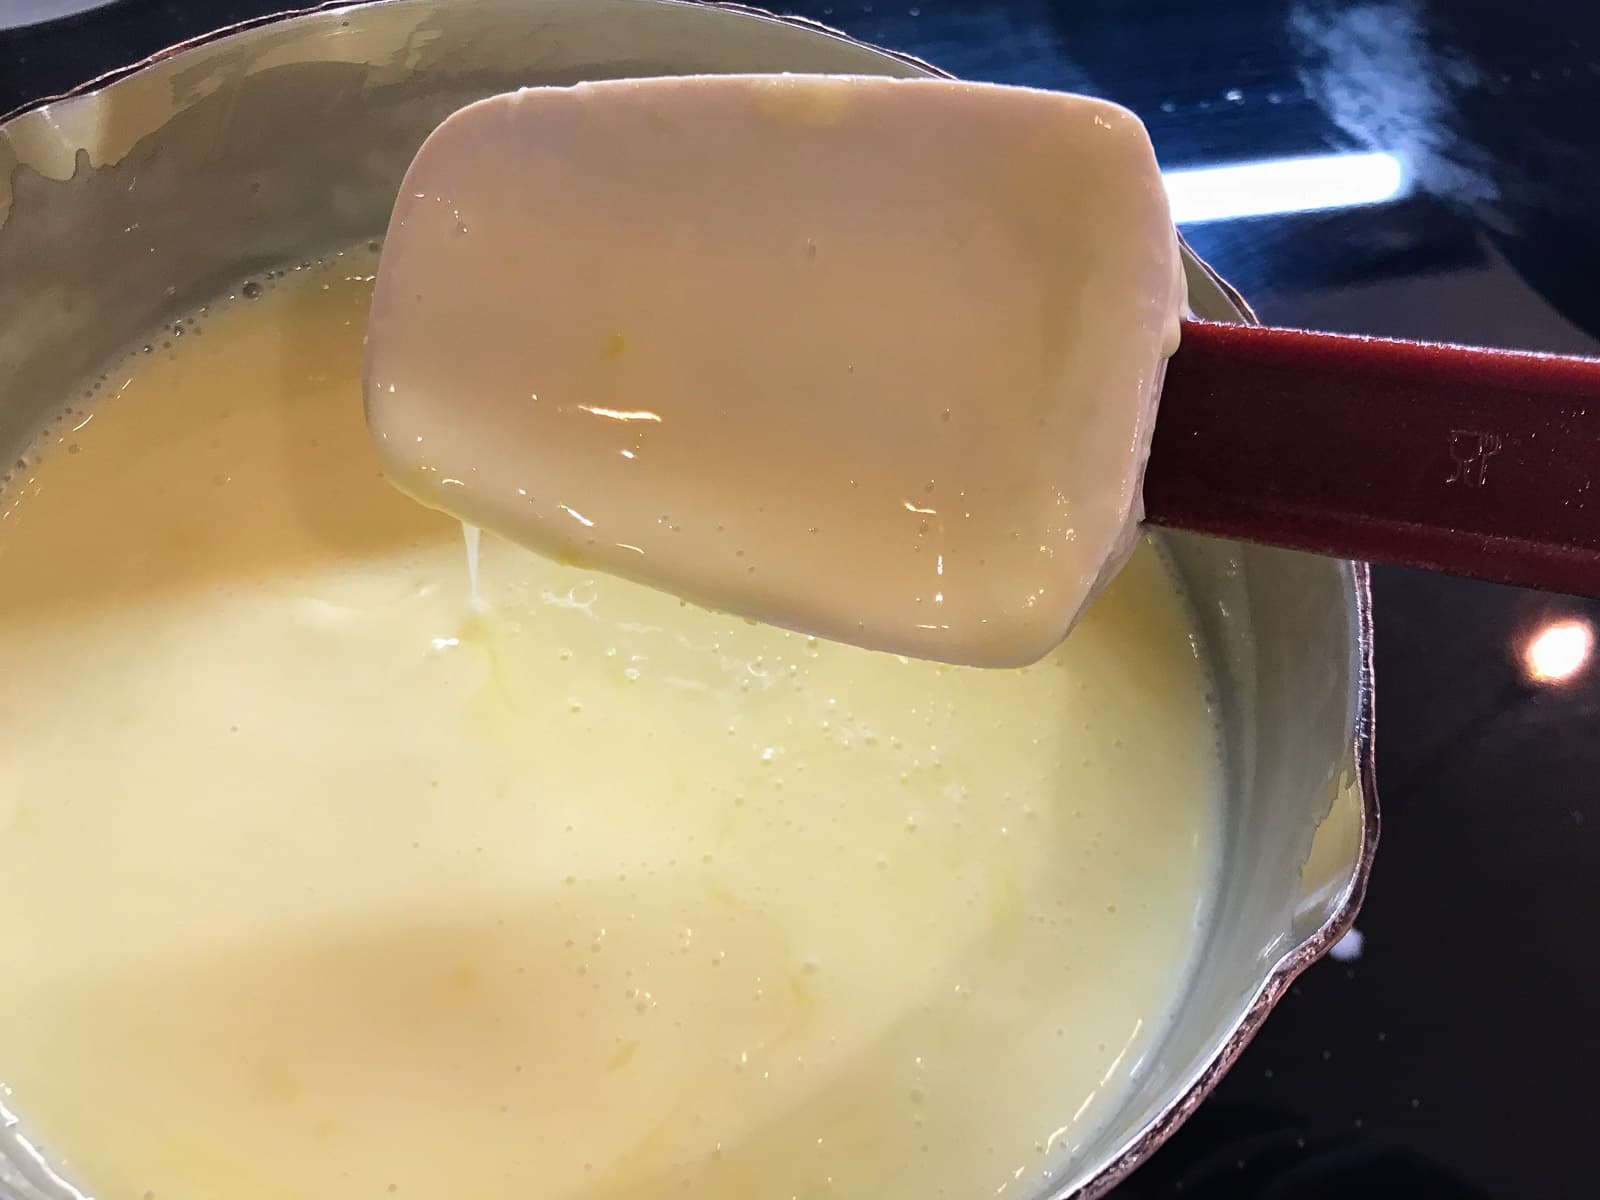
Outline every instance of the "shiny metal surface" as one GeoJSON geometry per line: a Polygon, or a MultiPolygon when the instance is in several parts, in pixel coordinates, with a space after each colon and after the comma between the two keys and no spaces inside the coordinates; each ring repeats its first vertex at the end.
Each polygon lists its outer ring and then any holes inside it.
{"type": "MultiPolygon", "coordinates": [[[[24,445],[35,426],[141,334],[249,273],[382,233],[403,169],[428,130],[463,102],[520,85],[646,74],[790,70],[914,75],[934,69],[803,22],[781,20],[747,9],[659,0],[379,0],[274,17],[188,44],[11,117],[0,132],[0,448],[24,445]]],[[[1371,769],[1370,615],[1364,567],[1196,538],[1168,537],[1165,542],[1186,583],[1214,663],[1231,788],[1226,820],[1226,855],[1200,965],[1173,1027],[1148,1053],[1124,1107],[1057,1169],[1047,1196],[1098,1197],[1147,1156],[1201,1101],[1296,975],[1347,929],[1365,888],[1378,828],[1371,769]]],[[[1190,254],[1191,299],[1199,316],[1228,320],[1249,319],[1240,299],[1190,254]]],[[[29,1198],[52,1195],[51,1180],[11,1132],[0,1191],[29,1198]]]]}

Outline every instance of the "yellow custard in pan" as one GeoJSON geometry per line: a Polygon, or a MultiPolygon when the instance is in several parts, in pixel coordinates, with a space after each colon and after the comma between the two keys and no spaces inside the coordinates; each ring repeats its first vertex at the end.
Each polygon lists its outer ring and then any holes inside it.
{"type": "Polygon", "coordinates": [[[469,1200],[976,1196],[1025,1193],[1117,1104],[1181,991],[1213,881],[1220,768],[1199,645],[1180,595],[1156,551],[1144,546],[1062,646],[1026,670],[967,670],[831,644],[691,607],[670,596],[483,539],[479,605],[470,603],[459,526],[384,482],[364,427],[358,375],[373,256],[357,250],[243,290],[114,368],[92,402],[63,415],[12,473],[0,504],[0,1100],[59,1175],[98,1200],[469,1200]]]}

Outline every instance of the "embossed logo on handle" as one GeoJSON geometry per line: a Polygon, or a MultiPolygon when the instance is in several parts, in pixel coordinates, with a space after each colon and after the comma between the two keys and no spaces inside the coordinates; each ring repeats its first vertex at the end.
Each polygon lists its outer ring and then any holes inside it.
{"type": "Polygon", "coordinates": [[[1502,440],[1499,434],[1468,430],[1452,430],[1449,435],[1448,448],[1455,467],[1445,482],[1449,484],[1462,484],[1473,487],[1482,487],[1486,482],[1489,460],[1502,450],[1502,440]]]}

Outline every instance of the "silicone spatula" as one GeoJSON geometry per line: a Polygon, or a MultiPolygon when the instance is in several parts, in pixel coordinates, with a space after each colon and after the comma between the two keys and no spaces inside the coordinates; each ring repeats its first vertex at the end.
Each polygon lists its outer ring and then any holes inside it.
{"type": "Polygon", "coordinates": [[[1044,655],[1127,557],[1141,512],[1150,523],[1345,557],[1395,562],[1539,587],[1600,593],[1600,514],[1588,506],[1600,430],[1600,363],[1184,321],[1180,261],[1153,150],[1136,117],[1102,100],[952,81],[783,76],[646,79],[528,90],[469,105],[427,139],[403,184],[383,254],[367,336],[367,419],[390,477],[417,498],[556,557],[628,576],[719,608],[879,649],[980,665],[1017,665],[1044,655]]]}

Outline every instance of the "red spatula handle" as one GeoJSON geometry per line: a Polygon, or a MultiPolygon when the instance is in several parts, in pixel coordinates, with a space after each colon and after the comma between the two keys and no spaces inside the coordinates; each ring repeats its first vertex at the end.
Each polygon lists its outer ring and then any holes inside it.
{"type": "Polygon", "coordinates": [[[1160,525],[1343,557],[1391,563],[1563,592],[1600,595],[1600,361],[1199,322],[1189,322],[1167,373],[1145,486],[1147,521],[1160,525]]]}

